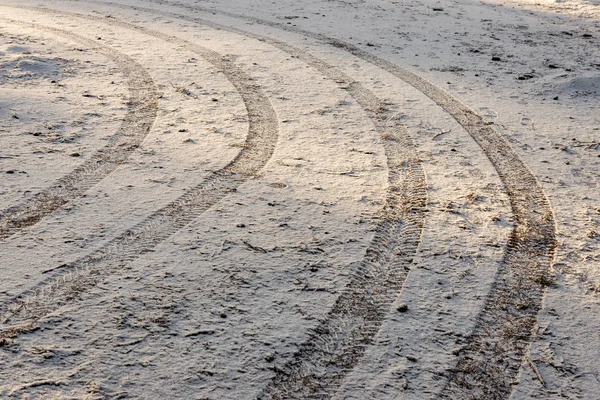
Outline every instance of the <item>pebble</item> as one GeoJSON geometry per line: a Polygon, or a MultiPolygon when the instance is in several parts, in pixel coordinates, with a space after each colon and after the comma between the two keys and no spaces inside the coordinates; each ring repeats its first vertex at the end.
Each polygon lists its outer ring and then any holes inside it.
{"type": "Polygon", "coordinates": [[[397,311],[400,312],[404,313],[404,312],[408,311],[408,305],[404,303],[402,303],[397,307],[397,311]]]}

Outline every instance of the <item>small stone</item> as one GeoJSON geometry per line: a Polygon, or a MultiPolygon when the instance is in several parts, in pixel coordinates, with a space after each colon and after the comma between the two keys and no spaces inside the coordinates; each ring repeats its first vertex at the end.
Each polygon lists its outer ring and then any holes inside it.
{"type": "Polygon", "coordinates": [[[246,225],[242,223],[240,223],[236,225],[236,227],[241,228],[247,227],[246,226],[246,225]]]}
{"type": "Polygon", "coordinates": [[[77,152],[72,153],[70,156],[75,157],[80,157],[81,154],[77,152]]]}
{"type": "Polygon", "coordinates": [[[527,80],[535,78],[535,75],[531,74],[524,74],[517,77],[517,80],[527,80]]]}
{"type": "Polygon", "coordinates": [[[407,360],[408,360],[412,362],[416,362],[418,361],[417,357],[416,357],[412,355],[408,355],[406,356],[407,360]]]}
{"type": "Polygon", "coordinates": [[[498,61],[496,62],[502,61],[500,57],[496,56],[494,56],[493,58],[492,56],[492,61],[498,61]]]}
{"type": "Polygon", "coordinates": [[[276,356],[272,353],[267,353],[265,356],[265,360],[268,362],[270,362],[274,361],[275,357],[276,356]]]}
{"type": "Polygon", "coordinates": [[[397,311],[403,313],[408,311],[408,305],[404,303],[402,303],[397,307],[397,311]]]}

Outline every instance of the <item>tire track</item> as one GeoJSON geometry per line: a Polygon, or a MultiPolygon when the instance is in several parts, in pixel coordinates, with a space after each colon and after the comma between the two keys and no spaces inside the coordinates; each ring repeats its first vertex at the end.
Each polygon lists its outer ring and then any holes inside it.
{"type": "Polygon", "coordinates": [[[97,42],[64,30],[36,25],[4,18],[0,18],[3,21],[46,31],[82,44],[112,60],[127,80],[129,95],[127,112],[119,129],[110,139],[109,144],[98,151],[87,161],[49,187],[36,194],[28,201],[0,211],[0,242],[25,228],[35,224],[70,201],[80,196],[111,173],[130,156],[133,151],[141,144],[148,134],[156,118],[158,106],[158,91],[148,72],[138,63],[129,57],[111,48],[98,44],[97,42]]]}
{"type": "MultiPolygon", "coordinates": [[[[323,399],[330,398],[340,386],[346,376],[362,359],[367,347],[373,343],[373,338],[379,330],[387,312],[401,290],[420,242],[426,204],[426,188],[423,182],[423,172],[417,160],[400,156],[402,167],[394,172],[388,190],[388,198],[373,240],[363,260],[358,264],[350,282],[336,301],[324,320],[310,333],[309,339],[302,343],[293,360],[281,368],[275,368],[275,377],[259,398],[279,399],[300,398],[323,399]]],[[[393,153],[404,151],[399,137],[388,149],[388,158],[398,160],[393,153]]]]}
{"type": "Polygon", "coordinates": [[[448,93],[420,76],[344,41],[295,27],[229,12],[161,0],[145,0],[151,3],[174,6],[196,12],[204,12],[232,17],[306,36],[343,50],[388,72],[420,91],[451,115],[470,135],[481,148],[496,170],[506,189],[514,216],[515,224],[507,245],[504,256],[484,305],[477,318],[475,327],[465,346],[459,353],[457,366],[450,374],[449,381],[441,394],[441,398],[482,399],[503,399],[509,396],[521,365],[533,337],[533,332],[541,306],[545,287],[551,282],[550,267],[556,253],[556,221],[549,201],[543,189],[533,174],[501,135],[491,126],[485,123],[481,117],[448,93]]]}
{"type": "Polygon", "coordinates": [[[105,276],[117,272],[140,255],[149,251],[195,219],[242,184],[257,174],[273,155],[279,132],[276,114],[267,97],[248,75],[217,53],[181,39],[113,19],[108,19],[35,7],[14,6],[17,8],[84,19],[135,30],[184,47],[204,58],[221,71],[239,92],[248,112],[249,124],[247,137],[242,149],[230,163],[209,175],[204,181],[180,197],[89,255],[81,258],[70,264],[60,266],[48,271],[49,276],[34,287],[14,298],[3,307],[2,323],[11,325],[0,330],[0,344],[2,339],[35,329],[36,322],[45,315],[70,302],[76,301],[82,292],[91,288],[105,276]]]}
{"type": "Polygon", "coordinates": [[[367,346],[371,343],[392,303],[398,295],[405,280],[420,241],[423,228],[427,199],[425,175],[416,153],[415,146],[403,125],[394,118],[381,100],[359,83],[335,67],[298,48],[277,40],[191,17],[141,7],[129,6],[114,3],[90,2],[162,15],[228,31],[265,42],[289,54],[311,66],[346,90],[369,115],[381,137],[387,159],[389,174],[386,200],[375,235],[366,253],[364,260],[359,264],[343,294],[339,297],[325,319],[312,332],[309,339],[302,345],[292,361],[280,368],[275,368],[275,377],[262,395],[275,399],[306,397],[317,398],[328,398],[341,384],[344,378],[362,358],[367,346]]]}

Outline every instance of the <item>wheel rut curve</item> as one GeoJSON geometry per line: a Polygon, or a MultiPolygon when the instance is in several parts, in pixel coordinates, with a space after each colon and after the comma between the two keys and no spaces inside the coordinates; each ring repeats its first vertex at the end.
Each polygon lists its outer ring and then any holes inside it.
{"type": "Polygon", "coordinates": [[[92,287],[105,276],[117,272],[140,255],[150,250],[181,229],[258,173],[271,158],[279,136],[279,127],[276,114],[265,94],[254,82],[253,78],[216,52],[175,37],[120,21],[73,13],[64,12],[37,7],[11,6],[18,8],[90,20],[135,30],[184,47],[202,57],[221,71],[239,92],[247,110],[249,122],[248,132],[242,149],[230,163],[211,174],[200,183],[172,202],[152,214],[144,220],[113,239],[94,252],[71,263],[54,268],[43,281],[9,301],[2,309],[2,322],[5,326],[0,331],[0,341],[33,330],[40,318],[64,305],[77,300],[77,294],[92,287]]]}
{"type": "Polygon", "coordinates": [[[421,239],[426,209],[427,198],[425,174],[416,153],[415,146],[405,128],[393,115],[381,99],[337,68],[298,48],[277,40],[189,17],[145,8],[104,2],[96,3],[160,14],[181,19],[263,41],[303,61],[346,90],[368,114],[381,138],[388,164],[388,185],[385,205],[381,213],[374,237],[362,262],[357,264],[350,282],[336,301],[324,320],[311,332],[310,337],[300,348],[293,360],[284,366],[275,368],[275,377],[262,395],[275,399],[302,396],[314,398],[327,386],[332,392],[339,387],[345,377],[362,358],[367,346],[371,343],[392,303],[397,297],[405,280],[421,239]]]}
{"type": "Polygon", "coordinates": [[[63,30],[31,24],[0,17],[0,21],[37,28],[72,40],[99,52],[114,62],[126,79],[129,93],[128,108],[122,124],[117,131],[110,139],[109,144],[94,153],[91,158],[50,186],[37,193],[29,200],[0,211],[0,241],[4,240],[28,227],[35,225],[43,218],[84,193],[118,168],[144,140],[150,131],[157,114],[159,94],[154,82],[146,70],[138,63],[129,57],[111,48],[79,35],[63,30]]]}
{"type": "MultiPolygon", "coordinates": [[[[384,70],[420,91],[453,117],[469,134],[480,147],[495,169],[504,185],[512,208],[515,224],[510,236],[501,262],[483,307],[476,319],[475,327],[458,355],[457,365],[448,375],[448,382],[440,394],[441,398],[488,399],[501,399],[508,398],[531,342],[545,288],[551,280],[549,276],[557,245],[556,236],[556,222],[552,208],[546,194],[534,175],[502,136],[471,109],[442,89],[414,73],[342,40],[288,25],[215,9],[161,0],[144,0],[151,3],[174,6],[192,11],[223,15],[291,32],[314,39],[347,52],[384,70]]],[[[321,398],[331,397],[326,392],[321,398]]]]}

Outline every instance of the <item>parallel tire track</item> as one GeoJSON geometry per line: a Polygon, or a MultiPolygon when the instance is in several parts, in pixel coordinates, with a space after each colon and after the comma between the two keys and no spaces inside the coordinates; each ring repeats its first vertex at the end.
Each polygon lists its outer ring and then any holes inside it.
{"type": "Polygon", "coordinates": [[[385,314],[401,289],[421,238],[426,205],[426,191],[425,176],[415,152],[415,147],[403,126],[394,120],[390,119],[382,101],[361,85],[335,67],[295,47],[273,39],[187,17],[171,14],[170,16],[227,30],[266,42],[308,64],[341,86],[368,112],[381,136],[386,154],[389,171],[389,183],[387,199],[374,238],[351,280],[326,317],[314,330],[290,363],[278,369],[272,382],[262,395],[272,398],[307,397],[327,398],[340,386],[345,376],[362,358],[364,352],[381,326],[385,314]]]}
{"type": "Polygon", "coordinates": [[[158,91],[152,79],[144,67],[129,57],[109,47],[103,46],[97,42],[64,30],[25,23],[0,17],[2,21],[43,30],[72,40],[82,44],[112,60],[127,80],[129,94],[128,109],[123,121],[117,132],[111,138],[108,145],[99,150],[87,161],[49,187],[36,194],[27,201],[0,211],[0,241],[9,237],[25,228],[33,225],[65,204],[80,196],[86,191],[111,173],[130,156],[133,151],[140,145],[148,134],[156,117],[158,105],[158,91]]]}
{"type": "MultiPolygon", "coordinates": [[[[459,361],[441,395],[442,398],[481,399],[508,399],[524,357],[533,338],[533,332],[542,303],[544,288],[548,283],[550,267],[556,251],[556,223],[551,206],[543,189],[535,177],[502,136],[483,121],[481,117],[442,89],[413,73],[390,62],[340,40],[287,25],[229,12],[160,0],[146,0],[154,3],[180,7],[191,11],[218,14],[292,32],[315,39],[345,51],[386,71],[419,90],[452,116],[471,136],[481,148],[496,170],[506,189],[515,219],[515,224],[507,245],[503,259],[495,277],[493,285],[467,344],[459,354],[459,361]]],[[[325,389],[323,397],[328,397],[325,389]]]]}
{"type": "Polygon", "coordinates": [[[427,199],[425,176],[415,151],[415,146],[403,125],[391,115],[381,100],[363,86],[335,67],[298,48],[277,40],[194,18],[145,8],[102,2],[97,3],[168,16],[231,32],[265,42],[289,54],[311,66],[346,90],[369,115],[381,137],[387,159],[389,173],[386,204],[381,214],[374,238],[351,280],[326,317],[312,332],[309,339],[302,345],[292,361],[281,368],[277,368],[275,377],[263,395],[274,399],[293,398],[328,398],[341,384],[344,378],[362,358],[366,349],[379,329],[390,306],[400,292],[421,239],[427,199]]]}
{"type": "Polygon", "coordinates": [[[189,190],[178,199],[157,211],[143,221],[112,240],[94,252],[70,264],[57,267],[50,276],[30,290],[16,297],[3,308],[3,324],[12,324],[0,331],[0,343],[3,337],[14,336],[31,329],[40,318],[63,305],[76,300],[80,293],[92,287],[104,277],[119,270],[145,252],[149,251],[195,219],[260,171],[272,156],[278,139],[279,132],[276,114],[267,97],[248,75],[217,53],[178,38],[112,19],[108,19],[32,7],[18,7],[47,13],[91,20],[135,30],[184,47],[204,58],[221,71],[239,92],[248,112],[249,124],[248,133],[243,148],[228,165],[212,173],[199,185],[189,190]]]}

